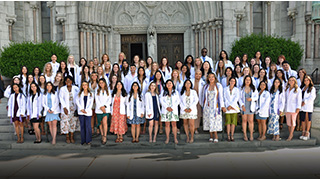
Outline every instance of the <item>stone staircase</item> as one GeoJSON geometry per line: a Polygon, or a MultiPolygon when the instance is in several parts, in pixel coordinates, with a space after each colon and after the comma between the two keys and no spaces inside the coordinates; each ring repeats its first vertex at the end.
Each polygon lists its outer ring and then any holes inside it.
{"type": "MultiPolygon", "coordinates": [[[[173,136],[171,133],[169,144],[164,144],[165,138],[165,134],[158,135],[156,143],[149,143],[148,131],[146,134],[140,136],[140,143],[131,143],[131,136],[130,127],[124,138],[124,143],[115,143],[116,135],[108,134],[108,140],[106,145],[101,145],[100,141],[100,137],[93,138],[92,145],[80,145],[80,132],[75,132],[75,144],[65,144],[65,136],[61,135],[57,135],[57,143],[54,147],[48,142],[45,135],[42,136],[42,144],[34,144],[35,136],[27,134],[27,129],[25,129],[25,134],[24,136],[25,142],[21,144],[16,143],[16,137],[14,134],[14,129],[7,116],[6,105],[8,100],[4,99],[0,105],[0,149],[19,149],[23,150],[28,149],[64,149],[74,150],[81,149],[102,149],[106,148],[115,149],[123,149],[121,150],[129,149],[173,149],[205,149],[213,151],[225,150],[230,151],[239,151],[243,150],[248,151],[248,148],[254,151],[260,148],[265,148],[269,149],[289,147],[309,147],[316,146],[316,139],[311,137],[311,139],[307,141],[300,140],[298,139],[302,132],[294,132],[294,136],[293,140],[289,142],[285,141],[285,140],[289,135],[286,124],[281,132],[281,136],[282,140],[277,142],[271,140],[272,136],[267,136],[268,139],[264,141],[259,141],[255,140],[251,142],[250,141],[246,142],[242,140],[243,134],[242,136],[241,125],[237,125],[234,137],[236,141],[228,143],[226,134],[218,133],[219,137],[219,143],[212,143],[208,142],[209,137],[210,137],[208,132],[203,132],[200,127],[199,134],[195,135],[195,140],[193,144],[185,143],[186,136],[182,127],[181,133],[178,137],[179,143],[174,145],[173,140],[173,136]]],[[[255,124],[255,129],[254,138],[258,138],[258,133],[257,124],[255,124]]],[[[50,134],[47,139],[51,140],[50,134]]]]}

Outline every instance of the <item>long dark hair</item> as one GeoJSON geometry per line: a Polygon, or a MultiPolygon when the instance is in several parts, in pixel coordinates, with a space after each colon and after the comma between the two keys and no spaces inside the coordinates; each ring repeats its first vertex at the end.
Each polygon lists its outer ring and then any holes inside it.
{"type": "Polygon", "coordinates": [[[138,72],[137,76],[138,80],[142,86],[144,80],[146,79],[146,75],[145,70],[143,67],[139,67],[137,72],[138,72]],[[143,78],[141,83],[140,80],[139,75],[140,77],[139,72],[141,68],[143,71],[143,78]]]}
{"type": "Polygon", "coordinates": [[[123,73],[124,77],[128,74],[130,67],[130,66],[127,60],[125,58],[122,62],[122,66],[121,71],[123,73]],[[126,69],[123,65],[123,64],[125,61],[128,65],[128,66],[126,69]]]}
{"type": "Polygon", "coordinates": [[[184,83],[180,94],[183,95],[186,90],[186,89],[185,85],[188,80],[191,84],[190,90],[191,89],[193,88],[193,85],[190,79],[187,79],[187,81],[186,79],[184,83]]]}
{"type": "Polygon", "coordinates": [[[278,86],[279,94],[281,94],[283,90],[282,83],[282,81],[277,77],[276,76],[271,87],[270,92],[272,95],[275,91],[275,82],[277,79],[280,83],[279,88],[278,86]]]}
{"type": "Polygon", "coordinates": [[[105,78],[100,78],[99,81],[97,82],[103,81],[105,83],[105,87],[103,90],[101,87],[99,84],[99,83],[98,84],[97,96],[98,95],[100,95],[101,90],[102,92],[106,91],[107,95],[109,95],[108,85],[107,84],[105,78]]]}
{"type": "Polygon", "coordinates": [[[235,80],[235,84],[234,87],[237,87],[237,79],[233,76],[231,77],[230,78],[228,83],[228,87],[230,84],[230,82],[233,78],[235,80]]]}
{"type": "Polygon", "coordinates": [[[127,95],[126,91],[122,82],[121,81],[117,81],[115,85],[114,89],[112,93],[112,97],[114,97],[114,96],[117,92],[117,86],[119,82],[122,86],[121,91],[121,96],[124,97],[127,95]]]}
{"type": "Polygon", "coordinates": [[[39,78],[41,74],[42,73],[40,68],[37,66],[35,67],[34,68],[32,74],[35,79],[35,69],[38,69],[39,70],[37,82],[39,82],[39,78]]]}
{"type": "MultiPolygon", "coordinates": [[[[179,62],[183,65],[184,64],[181,60],[177,60],[175,64],[175,68],[173,68],[179,70],[179,68],[177,66],[178,61],[179,62]]],[[[181,66],[180,71],[182,67],[183,66],[181,66]]]]}
{"type": "Polygon", "coordinates": [[[264,80],[260,82],[257,89],[259,93],[261,89],[260,86],[262,83],[265,83],[266,86],[265,91],[268,91],[268,85],[267,81],[264,81],[264,80]]]}
{"type": "Polygon", "coordinates": [[[282,69],[278,69],[275,74],[275,77],[277,77],[277,73],[280,72],[282,73],[282,79],[285,83],[286,81],[286,80],[284,72],[282,69]]]}
{"type": "Polygon", "coordinates": [[[168,58],[164,56],[164,57],[161,58],[160,65],[159,67],[162,71],[163,63],[163,59],[166,59],[167,60],[167,64],[166,67],[170,73],[169,62],[168,58]]]}
{"type": "Polygon", "coordinates": [[[185,59],[184,64],[187,65],[188,64],[187,60],[190,56],[192,60],[191,65],[193,68],[194,66],[194,59],[192,55],[187,55],[185,59]]]}
{"type": "Polygon", "coordinates": [[[171,95],[175,93],[175,87],[174,82],[170,79],[168,79],[165,84],[163,94],[163,96],[165,96],[169,95],[169,91],[167,87],[167,84],[169,81],[173,84],[172,91],[171,95]]]}
{"type": "Polygon", "coordinates": [[[109,75],[109,82],[112,82],[112,76],[114,75],[118,76],[117,77],[117,80],[120,81],[121,81],[121,72],[120,67],[118,63],[114,63],[112,66],[112,69],[110,74],[109,75]],[[115,66],[118,66],[118,72],[115,74],[114,69],[115,66]]]}
{"type": "Polygon", "coordinates": [[[258,80],[260,77],[260,73],[262,70],[265,71],[265,74],[263,78],[264,79],[262,80],[267,82],[267,73],[265,69],[261,68],[258,72],[258,80]]]}
{"type": "Polygon", "coordinates": [[[256,89],[254,85],[253,86],[252,77],[250,75],[246,75],[243,81],[243,84],[241,88],[243,89],[245,86],[245,80],[248,78],[250,78],[250,82],[251,81],[249,86],[251,86],[249,87],[253,90],[251,91],[255,91],[255,89],[256,89]]]}
{"type": "Polygon", "coordinates": [[[226,59],[229,60],[227,52],[225,50],[221,50],[219,55],[219,59],[222,60],[223,60],[222,56],[222,52],[224,52],[226,55],[226,59]]]}
{"type": "Polygon", "coordinates": [[[42,83],[40,81],[40,77],[44,77],[45,80],[44,85],[46,84],[46,80],[45,75],[41,75],[39,76],[39,80],[38,84],[40,88],[42,85],[42,83]]]}
{"type": "Polygon", "coordinates": [[[236,58],[239,58],[240,62],[239,64],[242,68],[242,60],[240,56],[236,56],[233,61],[234,62],[232,62],[234,66],[236,65],[235,62],[236,58]]]}
{"type": "Polygon", "coordinates": [[[209,65],[209,69],[207,74],[214,72],[212,70],[212,68],[209,62],[208,61],[204,61],[206,62],[203,62],[201,68],[200,69],[202,73],[203,76],[204,74],[204,68],[203,67],[205,63],[208,63],[209,65]]]}
{"type": "Polygon", "coordinates": [[[181,74],[182,72],[183,67],[186,67],[187,69],[186,73],[185,74],[186,78],[189,79],[190,79],[190,75],[191,75],[189,67],[185,64],[181,67],[181,74]]]}
{"type": "MultiPolygon", "coordinates": [[[[234,77],[240,78],[240,77],[238,77],[237,72],[236,72],[236,69],[238,65],[240,67],[240,72],[242,67],[239,64],[235,65],[234,70],[233,70],[233,75],[234,77]]],[[[229,67],[227,68],[228,69],[229,67]]],[[[241,73],[241,72],[240,73],[241,73]]]]}
{"type": "Polygon", "coordinates": [[[54,94],[55,94],[54,86],[52,82],[50,81],[48,82],[47,82],[45,86],[44,94],[45,96],[48,92],[47,86],[49,83],[52,87],[51,93],[54,94]]]}
{"type": "Polygon", "coordinates": [[[149,66],[152,66],[153,60],[154,59],[150,56],[148,56],[146,60],[146,68],[149,68],[149,66]],[[148,64],[148,60],[150,57],[152,61],[150,65],[148,64]]]}
{"type": "Polygon", "coordinates": [[[29,94],[30,94],[32,98],[32,102],[33,102],[35,95],[41,96],[40,95],[40,89],[38,85],[34,82],[33,81],[30,85],[30,87],[29,94]],[[34,84],[36,86],[37,90],[36,89],[36,94],[33,94],[33,92],[31,88],[31,84],[32,86],[34,84]]]}
{"type": "Polygon", "coordinates": [[[64,61],[62,61],[61,60],[60,65],[57,72],[61,72],[63,77],[63,78],[67,76],[68,74],[69,76],[69,71],[67,65],[68,64],[64,61]],[[63,74],[62,71],[61,64],[64,63],[65,65],[65,71],[63,74]]]}
{"type": "Polygon", "coordinates": [[[157,70],[154,75],[153,83],[154,81],[156,83],[157,82],[156,75],[158,72],[161,74],[161,79],[160,77],[161,85],[164,86],[164,81],[162,72],[159,70],[157,70]]]}
{"type": "MultiPolygon", "coordinates": [[[[309,94],[314,86],[314,84],[310,76],[306,75],[305,75],[304,79],[306,79],[306,78],[310,81],[309,86],[307,91],[309,94]]],[[[301,85],[302,86],[301,89],[303,89],[305,85],[303,82],[303,86],[301,85]]]]}
{"type": "MultiPolygon", "coordinates": [[[[24,87],[23,80],[23,79],[22,75],[23,76],[22,70],[24,66],[27,70],[26,75],[27,76],[28,76],[28,70],[27,66],[23,65],[20,70],[20,77],[21,83],[24,87]]],[[[26,84],[24,85],[27,85],[27,81],[26,79],[26,84]]],[[[26,77],[26,78],[27,78],[28,77],[26,77]]]]}
{"type": "Polygon", "coordinates": [[[19,84],[14,83],[11,87],[11,94],[15,93],[13,89],[14,89],[13,86],[17,85],[19,89],[19,93],[23,94],[25,97],[25,95],[22,90],[22,89],[19,85],[19,84]]]}
{"type": "Polygon", "coordinates": [[[139,84],[137,82],[133,82],[131,86],[131,88],[129,94],[129,103],[134,92],[133,87],[133,86],[135,83],[138,87],[138,91],[137,89],[139,100],[140,101],[142,101],[141,94],[141,90],[139,84]]]}
{"type": "Polygon", "coordinates": [[[16,78],[19,79],[19,84],[18,85],[21,89],[22,87],[22,81],[19,76],[15,76],[14,78],[13,76],[13,80],[12,78],[10,85],[12,89],[12,86],[15,84],[17,83],[14,83],[14,81],[16,78]]]}
{"type": "MultiPolygon", "coordinates": [[[[26,90],[30,89],[29,88],[29,79],[28,81],[30,75],[31,77],[32,75],[32,81],[30,83],[30,87],[33,81],[34,83],[34,76],[32,74],[28,74],[27,76],[26,85],[26,90]]],[[[28,94],[29,96],[29,92],[25,92],[28,94]]]]}
{"type": "MultiPolygon", "coordinates": [[[[84,65],[82,68],[81,75],[81,82],[80,80],[81,84],[80,82],[81,85],[83,81],[86,81],[85,76],[84,70],[87,66],[88,70],[88,76],[90,80],[90,69],[88,65],[84,65]]],[[[81,86],[80,84],[79,86],[81,86]]]]}

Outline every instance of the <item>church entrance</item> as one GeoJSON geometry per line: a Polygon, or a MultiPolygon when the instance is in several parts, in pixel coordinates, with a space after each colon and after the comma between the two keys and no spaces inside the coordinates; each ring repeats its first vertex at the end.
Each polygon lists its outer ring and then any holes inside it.
{"type": "Polygon", "coordinates": [[[175,62],[178,60],[182,60],[180,61],[184,62],[184,46],[183,41],[184,43],[183,34],[157,34],[157,49],[158,63],[160,63],[162,57],[165,56],[166,56],[169,62],[169,65],[174,68],[175,66],[175,62]]]}
{"type": "Polygon", "coordinates": [[[121,35],[121,51],[125,53],[127,60],[129,63],[129,64],[133,63],[133,58],[135,55],[139,55],[141,59],[147,60],[146,59],[148,54],[147,49],[147,35],[145,34],[140,34],[136,35],[121,35]]]}

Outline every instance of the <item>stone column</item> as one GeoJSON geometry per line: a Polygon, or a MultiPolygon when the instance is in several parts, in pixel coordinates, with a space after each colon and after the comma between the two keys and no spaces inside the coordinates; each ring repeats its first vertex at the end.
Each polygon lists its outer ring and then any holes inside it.
{"type": "Polygon", "coordinates": [[[195,29],[195,45],[196,49],[195,47],[196,51],[195,54],[196,52],[196,57],[199,57],[199,33],[200,25],[197,25],[195,29]]]}
{"type": "Polygon", "coordinates": [[[57,15],[56,19],[60,24],[61,22],[62,27],[63,37],[63,41],[67,40],[66,39],[65,32],[65,27],[66,17],[63,13],[63,15],[57,15]]]}
{"type": "MultiPolygon", "coordinates": [[[[54,12],[53,14],[54,11],[53,6],[54,8],[55,2],[53,1],[47,1],[47,7],[50,8],[50,25],[51,29],[54,29],[53,26],[54,22],[52,21],[54,20],[53,16],[54,12]]],[[[54,35],[53,30],[51,30],[50,33],[50,38],[53,42],[55,38],[54,39],[54,35]]]]}
{"type": "Polygon", "coordinates": [[[271,2],[269,1],[265,2],[267,3],[267,35],[271,35],[271,2]]]}
{"type": "Polygon", "coordinates": [[[96,35],[95,27],[93,25],[92,32],[93,30],[92,35],[92,42],[93,46],[92,44],[93,48],[93,56],[91,57],[96,57],[97,55],[97,46],[96,42],[97,44],[96,35]]]}
{"type": "Polygon", "coordinates": [[[211,33],[213,25],[213,23],[211,22],[209,22],[208,25],[207,33],[208,37],[207,42],[208,40],[208,46],[207,48],[210,53],[209,52],[210,57],[214,58],[214,53],[213,49],[214,45],[212,42],[212,41],[214,37],[212,33],[211,33]]]}
{"type": "Polygon", "coordinates": [[[238,9],[234,10],[234,15],[236,18],[236,36],[239,37],[240,37],[240,21],[244,18],[245,14],[245,10],[243,9],[238,9]]]}
{"type": "Polygon", "coordinates": [[[288,10],[288,17],[292,20],[292,24],[293,34],[294,36],[296,32],[296,19],[297,11],[295,7],[294,8],[290,8],[286,9],[288,10]]]}
{"type": "Polygon", "coordinates": [[[306,24],[306,58],[311,58],[311,49],[312,33],[312,25],[311,14],[305,16],[306,24]]]}
{"type": "Polygon", "coordinates": [[[16,15],[10,16],[7,15],[6,20],[7,23],[8,21],[8,25],[9,37],[9,41],[12,41],[12,27],[13,25],[16,21],[16,15]]]}
{"type": "Polygon", "coordinates": [[[37,4],[31,4],[31,7],[33,11],[33,29],[34,41],[36,44],[37,40],[37,9],[39,8],[37,4]]]}
{"type": "Polygon", "coordinates": [[[100,62],[100,56],[101,58],[103,53],[104,55],[103,48],[103,36],[102,31],[100,26],[99,28],[99,32],[98,30],[99,34],[99,37],[98,35],[99,41],[99,58],[98,56],[99,60],[100,62]]]}
{"type": "Polygon", "coordinates": [[[219,53],[223,48],[223,44],[222,33],[222,26],[223,28],[222,20],[218,20],[220,21],[216,21],[216,24],[218,28],[218,42],[219,40],[218,45],[219,51],[218,49],[219,53]]]}
{"type": "Polygon", "coordinates": [[[209,52],[210,48],[210,27],[206,27],[206,46],[205,46],[208,50],[209,52]]]}
{"type": "Polygon", "coordinates": [[[319,58],[319,36],[320,22],[314,22],[317,23],[313,26],[315,27],[314,34],[314,58],[319,58]]]}
{"type": "Polygon", "coordinates": [[[90,29],[92,28],[88,27],[87,29],[86,36],[86,46],[87,50],[86,48],[87,51],[86,56],[87,54],[87,59],[88,61],[91,57],[91,53],[89,52],[91,52],[90,37],[90,29]]]}
{"type": "Polygon", "coordinates": [[[249,1],[250,5],[250,33],[253,33],[253,1],[249,1]]]}
{"type": "Polygon", "coordinates": [[[79,31],[80,37],[80,57],[84,57],[84,27],[85,25],[84,24],[80,24],[79,26],[80,32],[79,31]]]}
{"type": "Polygon", "coordinates": [[[204,32],[203,25],[200,30],[200,48],[201,50],[204,46],[204,32]]]}

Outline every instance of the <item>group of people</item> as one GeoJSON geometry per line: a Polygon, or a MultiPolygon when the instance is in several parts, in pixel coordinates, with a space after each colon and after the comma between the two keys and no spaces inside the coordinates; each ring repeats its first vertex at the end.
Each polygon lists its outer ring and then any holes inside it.
{"type": "Polygon", "coordinates": [[[56,144],[57,124],[60,124],[60,133],[66,135],[66,143],[74,143],[74,131],[81,130],[81,144],[90,144],[96,127],[97,134],[101,134],[101,143],[106,145],[108,128],[110,132],[118,135],[115,142],[119,143],[123,142],[123,135],[128,131],[128,124],[131,125],[132,143],[138,143],[140,134],[146,133],[146,125],[148,121],[149,143],[156,142],[158,131],[162,133],[165,128],[166,139],[165,144],[169,143],[170,127],[174,137],[174,143],[178,143],[177,135],[182,126],[186,135],[186,143],[194,143],[194,134],[198,134],[201,121],[204,131],[210,131],[210,142],[218,143],[218,132],[223,130],[223,122],[225,122],[228,141],[234,141],[234,133],[241,114],[243,137],[244,141],[253,141],[254,119],[258,121],[259,136],[257,140],[264,141],[267,133],[273,135],[272,140],[276,141],[280,140],[280,131],[283,127],[284,116],[289,129],[288,141],[292,140],[294,130],[303,131],[299,139],[308,140],[310,136],[310,130],[313,108],[316,92],[313,82],[304,69],[300,69],[298,73],[291,69],[284,56],[280,55],[274,64],[269,56],[263,59],[259,51],[249,60],[248,55],[237,56],[233,61],[229,60],[227,52],[223,50],[219,54],[219,59],[214,65],[211,58],[207,56],[207,48],[202,48],[201,56],[194,59],[192,55],[188,55],[184,61],[180,60],[176,61],[175,67],[170,67],[166,56],[160,59],[159,64],[149,57],[145,60],[136,55],[130,63],[126,60],[125,54],[121,51],[118,61],[112,64],[107,54],[102,55],[100,63],[96,57],[88,62],[85,58],[81,58],[78,67],[73,56],[69,56],[66,61],[57,62],[57,56],[53,54],[50,62],[46,63],[42,73],[40,68],[36,66],[30,74],[26,66],[22,67],[19,75],[13,77],[11,84],[7,87],[4,94],[8,99],[8,115],[14,125],[18,143],[23,143],[24,124],[28,125],[30,131],[32,123],[36,139],[33,143],[41,143],[41,131],[44,123],[48,123],[52,139],[52,144],[56,144]],[[247,135],[247,125],[249,130],[249,139],[247,135]]]}

